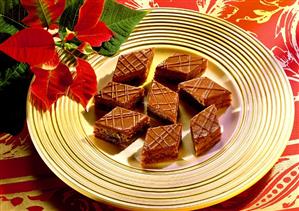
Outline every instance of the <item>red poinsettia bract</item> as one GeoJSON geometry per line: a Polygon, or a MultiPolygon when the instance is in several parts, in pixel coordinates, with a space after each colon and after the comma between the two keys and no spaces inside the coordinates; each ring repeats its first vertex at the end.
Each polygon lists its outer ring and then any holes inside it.
{"type": "Polygon", "coordinates": [[[75,27],[75,31],[85,30],[89,28],[91,28],[98,23],[103,9],[104,1],[105,0],[86,0],[79,10],[79,14],[77,23],[75,27]]]}
{"type": "Polygon", "coordinates": [[[55,52],[52,58],[46,62],[41,64],[42,65],[35,66],[46,70],[52,70],[58,66],[60,62],[60,59],[57,52],[55,50],[55,52]]]}
{"type": "Polygon", "coordinates": [[[97,91],[97,84],[95,72],[89,63],[82,59],[78,58],[77,61],[76,74],[72,84],[71,83],[70,90],[71,94],[74,96],[75,100],[79,102],[85,107],[86,107],[89,100],[97,91]]]}
{"type": "Polygon", "coordinates": [[[27,10],[28,14],[22,21],[24,23],[29,26],[34,27],[45,27],[50,28],[52,24],[54,24],[59,17],[60,17],[63,12],[65,8],[66,2],[65,0],[21,0],[21,3],[23,7],[27,10]]]}
{"type": "Polygon", "coordinates": [[[102,43],[110,40],[113,34],[112,33],[110,29],[102,22],[98,22],[94,27],[84,30],[81,30],[77,32],[77,38],[82,41],[89,43],[91,46],[96,47],[101,46],[102,43]]]}
{"type": "Polygon", "coordinates": [[[112,31],[107,27],[105,23],[100,21],[101,14],[103,9],[104,1],[105,0],[86,0],[82,6],[79,11],[79,14],[78,21],[74,28],[76,34],[78,39],[84,42],[88,42],[91,46],[96,47],[101,46],[102,43],[106,41],[110,40],[113,35],[112,31]]]}
{"type": "Polygon", "coordinates": [[[64,95],[67,89],[70,85],[72,82],[72,76],[67,66],[61,63],[55,68],[55,69],[50,71],[35,67],[31,68],[31,71],[35,74],[35,78],[34,81],[31,86],[31,90],[32,94],[40,100],[43,104],[46,109],[48,109],[60,96],[64,95]]]}
{"type": "Polygon", "coordinates": [[[51,34],[45,30],[40,28],[27,28],[18,32],[3,42],[0,46],[0,50],[16,60],[22,62],[27,63],[32,66],[40,65],[52,59],[55,55],[55,44],[53,38],[51,34]]]}

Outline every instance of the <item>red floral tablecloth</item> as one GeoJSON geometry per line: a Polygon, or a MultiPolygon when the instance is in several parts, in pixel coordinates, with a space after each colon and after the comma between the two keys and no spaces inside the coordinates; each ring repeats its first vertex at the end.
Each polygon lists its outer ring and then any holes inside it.
{"type": "MultiPolygon", "coordinates": [[[[120,0],[119,2],[133,8],[168,7],[174,7],[190,9],[224,19],[241,27],[261,41],[277,59],[286,72],[292,87],[295,101],[295,121],[293,131],[288,144],[283,154],[272,169],[256,184],[248,190],[229,200],[203,210],[299,210],[299,0],[120,0]]],[[[66,185],[54,175],[42,161],[33,146],[26,125],[20,135],[12,136],[8,134],[0,133],[0,210],[28,210],[32,211],[45,210],[116,210],[118,209],[91,200],[75,191],[66,185]]]]}

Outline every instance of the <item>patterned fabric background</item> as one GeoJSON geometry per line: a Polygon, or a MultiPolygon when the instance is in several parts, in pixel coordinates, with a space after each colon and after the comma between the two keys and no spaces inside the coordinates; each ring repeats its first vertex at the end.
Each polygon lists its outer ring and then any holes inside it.
{"type": "MultiPolygon", "coordinates": [[[[299,204],[299,80],[299,0],[118,0],[122,3],[132,8],[173,7],[189,9],[224,19],[241,27],[264,44],[277,59],[286,72],[292,87],[295,101],[295,125],[288,145],[282,156],[270,172],[251,188],[237,196],[227,201],[203,210],[299,210],[299,204]]],[[[28,210],[32,211],[47,210],[120,210],[94,201],[78,193],[59,180],[45,165],[38,155],[33,146],[25,126],[22,132],[16,136],[0,133],[0,210],[28,210]]]]}

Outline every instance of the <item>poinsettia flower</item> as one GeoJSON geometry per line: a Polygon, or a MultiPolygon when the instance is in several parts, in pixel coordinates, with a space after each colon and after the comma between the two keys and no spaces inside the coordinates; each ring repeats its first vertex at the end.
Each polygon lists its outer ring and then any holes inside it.
{"type": "Polygon", "coordinates": [[[57,28],[57,26],[55,23],[57,20],[62,14],[64,10],[66,4],[65,0],[21,0],[21,3],[23,7],[27,10],[28,14],[22,21],[25,24],[32,27],[42,27],[53,28],[57,28]]]}
{"type": "Polygon", "coordinates": [[[71,31],[67,29],[66,30],[66,34],[64,38],[64,41],[69,41],[75,38],[76,36],[75,32],[71,31]]]}
{"type": "Polygon", "coordinates": [[[86,55],[91,54],[94,52],[94,51],[89,43],[85,42],[83,42],[78,46],[77,50],[86,55]]]}
{"type": "MultiPolygon", "coordinates": [[[[45,109],[49,109],[54,102],[61,96],[70,93],[74,99],[86,107],[90,100],[97,91],[97,82],[95,73],[91,65],[87,62],[77,57],[74,52],[75,49],[85,54],[89,54],[94,52],[93,47],[100,47],[102,43],[110,40],[114,34],[120,33],[119,31],[113,32],[107,27],[110,23],[109,20],[117,20],[117,28],[123,29],[123,17],[136,17],[126,21],[126,33],[122,33],[122,37],[127,37],[134,27],[147,12],[135,12],[140,15],[134,15],[135,13],[111,0],[86,0],[82,1],[78,4],[76,0],[68,2],[68,8],[65,10],[66,0],[19,0],[26,11],[27,9],[28,15],[21,21],[30,27],[17,32],[5,40],[0,45],[0,50],[11,57],[20,62],[29,64],[31,70],[35,75],[31,88],[32,97],[40,101],[45,109]],[[71,57],[77,61],[76,70],[72,76],[67,66],[63,64],[55,50],[55,45],[60,46],[71,57]],[[105,11],[102,18],[105,17],[104,22],[100,21],[102,15],[104,1],[105,3],[105,11]],[[68,31],[67,27],[69,27],[74,31],[68,31]],[[63,22],[62,13],[65,17],[63,22]],[[56,21],[61,18],[59,22],[56,21]]],[[[123,40],[114,43],[121,44],[123,40]]],[[[109,47],[116,49],[113,44],[109,47]]]]}

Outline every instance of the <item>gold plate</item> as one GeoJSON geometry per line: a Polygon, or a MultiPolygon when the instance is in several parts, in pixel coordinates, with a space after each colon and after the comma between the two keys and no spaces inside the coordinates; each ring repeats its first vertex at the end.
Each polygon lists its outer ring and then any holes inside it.
{"type": "MultiPolygon", "coordinates": [[[[89,105],[86,112],[81,105],[64,96],[46,112],[39,110],[33,103],[29,94],[27,105],[27,121],[33,142],[42,159],[59,178],[76,190],[96,200],[129,209],[171,209],[176,210],[202,208],[224,201],[247,189],[268,172],[282,154],[291,133],[294,117],[292,92],[285,73],[265,47],[241,29],[225,21],[212,17],[185,10],[160,8],[152,10],[137,27],[128,40],[121,48],[121,54],[152,47],[156,50],[151,72],[146,84],[151,80],[155,66],[168,56],[175,52],[185,52],[204,56],[210,61],[205,74],[232,92],[232,105],[221,114],[220,119],[223,134],[220,142],[202,156],[195,157],[188,127],[190,116],[185,112],[191,107],[180,105],[180,121],[184,122],[183,139],[179,160],[145,170],[140,167],[138,159],[143,142],[139,139],[123,151],[118,150],[115,146],[95,138],[93,134],[93,124],[95,120],[95,114],[93,102],[89,105]]],[[[95,56],[89,59],[96,71],[100,88],[110,79],[118,57],[110,58],[95,56]]]]}

